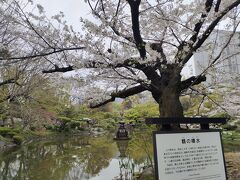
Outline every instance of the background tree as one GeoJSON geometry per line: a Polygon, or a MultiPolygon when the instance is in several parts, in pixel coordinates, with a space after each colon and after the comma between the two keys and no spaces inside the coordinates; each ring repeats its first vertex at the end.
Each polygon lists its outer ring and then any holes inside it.
{"type": "MultiPolygon", "coordinates": [[[[72,52],[74,51],[83,49],[84,47],[79,45],[81,38],[79,34],[73,31],[73,27],[67,25],[63,19],[64,15],[62,12],[50,18],[47,17],[42,6],[38,4],[33,4],[33,1],[17,0],[4,1],[4,0],[0,2],[0,42],[1,40],[0,49],[0,68],[8,67],[12,64],[23,62],[29,63],[30,62],[41,63],[41,66],[46,68],[51,65],[57,68],[61,65],[66,65],[70,71],[72,68],[69,64],[71,61],[72,52]],[[33,11],[37,8],[37,12],[33,11]]],[[[64,70],[60,68],[58,71],[64,70]]]]}
{"type": "MultiPolygon", "coordinates": [[[[61,12],[50,19],[46,16],[42,6],[37,4],[34,5],[32,1],[18,0],[14,0],[6,1],[0,1],[0,89],[0,95],[1,111],[3,111],[4,117],[13,118],[22,118],[27,129],[30,126],[36,126],[40,127],[62,110],[62,106],[66,105],[66,97],[61,88],[53,90],[53,86],[58,87],[59,77],[55,76],[50,80],[47,74],[42,74],[42,68],[48,68],[50,64],[56,68],[61,65],[66,65],[70,64],[66,60],[71,56],[72,51],[84,48],[78,46],[80,38],[78,34],[74,32],[72,26],[67,26],[65,21],[61,21],[64,15],[61,12]],[[57,59],[65,59],[63,63],[57,59]],[[37,9],[37,13],[33,14],[34,9],[37,9]],[[65,97],[61,100],[63,93],[65,97]]],[[[73,68],[68,65],[68,70],[73,68]]]]}

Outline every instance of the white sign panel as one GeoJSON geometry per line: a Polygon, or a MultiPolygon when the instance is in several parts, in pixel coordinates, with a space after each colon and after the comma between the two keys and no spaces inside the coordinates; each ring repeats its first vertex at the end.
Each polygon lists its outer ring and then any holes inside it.
{"type": "Polygon", "coordinates": [[[154,132],[155,155],[155,159],[156,175],[159,180],[227,180],[226,174],[224,157],[222,147],[221,136],[220,131],[186,131],[182,132],[154,132]]]}

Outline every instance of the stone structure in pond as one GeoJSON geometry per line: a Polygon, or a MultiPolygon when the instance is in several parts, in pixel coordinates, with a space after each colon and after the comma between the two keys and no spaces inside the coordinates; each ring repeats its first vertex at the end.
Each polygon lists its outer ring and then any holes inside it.
{"type": "Polygon", "coordinates": [[[120,122],[119,125],[119,127],[117,131],[116,136],[114,139],[117,140],[126,140],[130,139],[128,133],[127,128],[126,130],[125,123],[124,122],[120,122]]]}

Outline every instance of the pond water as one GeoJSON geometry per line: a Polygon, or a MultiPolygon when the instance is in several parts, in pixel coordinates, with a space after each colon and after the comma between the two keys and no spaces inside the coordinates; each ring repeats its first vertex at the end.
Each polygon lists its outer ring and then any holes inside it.
{"type": "MultiPolygon", "coordinates": [[[[5,151],[0,153],[0,180],[114,180],[131,180],[134,173],[142,172],[142,167],[152,165],[153,154],[152,149],[152,144],[151,131],[143,131],[145,133],[135,132],[131,135],[132,139],[128,141],[114,141],[111,134],[94,137],[87,135],[81,135],[69,137],[64,136],[53,138],[49,140],[34,141],[21,147],[5,151]]],[[[240,151],[240,146],[235,145],[232,147],[227,144],[227,151],[240,151]]]]}
{"type": "Polygon", "coordinates": [[[86,136],[63,137],[51,138],[51,140],[47,140],[30,143],[19,148],[13,149],[0,153],[0,180],[9,180],[13,179],[20,180],[82,180],[107,180],[118,179],[131,180],[133,174],[141,171],[143,167],[152,163],[152,156],[151,143],[151,136],[145,136],[141,135],[132,135],[133,138],[129,141],[113,141],[113,135],[107,135],[96,137],[86,136]]]}

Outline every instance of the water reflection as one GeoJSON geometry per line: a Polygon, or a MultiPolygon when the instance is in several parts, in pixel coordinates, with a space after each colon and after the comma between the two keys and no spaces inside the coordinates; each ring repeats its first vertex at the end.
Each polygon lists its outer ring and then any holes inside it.
{"type": "Polygon", "coordinates": [[[93,179],[102,180],[111,179],[130,180],[135,172],[140,170],[148,162],[148,157],[144,152],[144,147],[141,151],[139,148],[143,143],[138,144],[132,143],[140,141],[133,138],[130,142],[126,141],[116,142],[112,140],[112,136],[95,137],[86,137],[82,136],[67,138],[65,137],[57,138],[53,140],[43,141],[32,143],[18,149],[12,149],[11,151],[7,151],[0,154],[0,180],[22,179],[25,180],[45,180],[49,179],[54,180],[82,180],[93,179]]]}
{"type": "Polygon", "coordinates": [[[118,160],[120,172],[118,177],[115,178],[119,179],[131,179],[131,178],[134,174],[134,162],[132,158],[127,157],[126,152],[128,146],[129,140],[117,140],[116,142],[120,155],[119,153],[118,160]]]}

